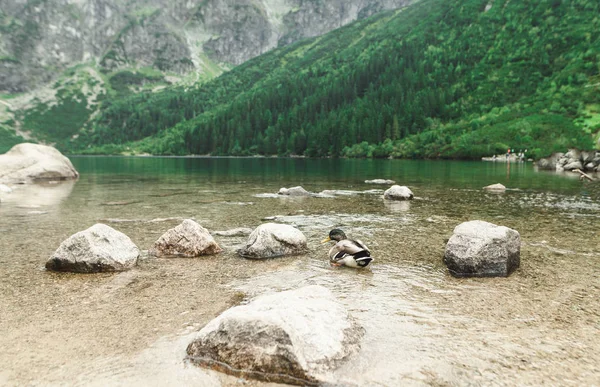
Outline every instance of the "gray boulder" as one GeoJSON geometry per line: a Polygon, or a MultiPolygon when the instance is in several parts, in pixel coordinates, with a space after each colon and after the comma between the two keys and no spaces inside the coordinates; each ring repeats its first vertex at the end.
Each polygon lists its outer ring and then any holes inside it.
{"type": "Polygon", "coordinates": [[[537,163],[537,165],[539,169],[548,170],[556,170],[559,160],[563,159],[565,154],[561,153],[555,153],[549,157],[540,159],[537,163]]]}
{"type": "Polygon", "coordinates": [[[237,252],[244,258],[259,259],[271,258],[288,255],[301,254],[307,252],[307,240],[302,232],[290,225],[271,223],[267,223],[261,225],[251,233],[245,247],[237,252]]]}
{"type": "Polygon", "coordinates": [[[405,186],[394,185],[384,192],[384,199],[389,200],[411,200],[414,196],[412,192],[409,188],[405,186]]]}
{"type": "Polygon", "coordinates": [[[257,379],[273,383],[283,383],[299,385],[317,385],[327,379],[327,372],[333,370],[344,360],[359,350],[364,331],[352,318],[344,306],[335,299],[329,290],[321,286],[313,285],[294,290],[259,297],[248,304],[229,309],[206,325],[187,349],[188,358],[195,364],[237,376],[257,379]]]}
{"type": "Polygon", "coordinates": [[[582,161],[576,160],[578,161],[571,161],[563,166],[563,169],[566,170],[573,170],[578,169],[583,170],[583,166],[581,162],[582,161]]]}
{"type": "Polygon", "coordinates": [[[570,149],[565,155],[566,158],[573,161],[577,160],[577,161],[581,159],[582,154],[581,151],[580,151],[576,149],[570,149]]]}
{"type": "Polygon", "coordinates": [[[73,235],[63,242],[47,262],[46,266],[47,270],[87,273],[122,271],[130,269],[136,265],[140,252],[138,248],[128,236],[104,224],[97,224],[73,235]]]}
{"type": "Polygon", "coordinates": [[[27,143],[24,143],[13,146],[7,153],[0,155],[0,183],[27,183],[42,180],[59,180],[76,179],[79,175],[68,158],[64,156],[57,150],[49,146],[27,143]]]}
{"type": "Polygon", "coordinates": [[[366,180],[365,183],[368,184],[379,184],[383,185],[383,184],[387,185],[391,184],[395,184],[395,181],[391,180],[379,179],[375,179],[373,180],[366,180]]]}
{"type": "Polygon", "coordinates": [[[295,186],[297,187],[285,188],[281,188],[279,192],[278,193],[279,195],[292,196],[311,196],[312,194],[300,186],[295,186]]]}
{"type": "Polygon", "coordinates": [[[482,277],[507,276],[520,265],[520,235],[516,230],[482,221],[471,221],[460,224],[454,229],[454,233],[448,242],[445,251],[444,262],[452,275],[459,277],[482,277]]]}
{"type": "Polygon", "coordinates": [[[219,254],[222,250],[211,235],[209,231],[191,219],[186,219],[178,226],[169,230],[160,237],[149,251],[149,255],[164,257],[196,257],[206,255],[219,254]]]}
{"type": "Polygon", "coordinates": [[[502,192],[506,191],[506,187],[503,185],[499,183],[491,185],[490,185],[483,188],[484,190],[496,192],[502,192]]]}
{"type": "Polygon", "coordinates": [[[596,155],[596,152],[592,151],[588,152],[589,151],[582,151],[580,157],[581,157],[580,160],[581,160],[583,164],[587,164],[592,163],[596,155]]]}

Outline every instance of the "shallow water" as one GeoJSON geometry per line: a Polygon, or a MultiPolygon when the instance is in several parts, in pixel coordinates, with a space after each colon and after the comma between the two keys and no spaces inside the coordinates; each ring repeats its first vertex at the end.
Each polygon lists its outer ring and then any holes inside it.
{"type": "Polygon", "coordinates": [[[196,385],[201,386],[236,385],[246,382],[184,363],[185,349],[196,331],[226,308],[255,295],[317,283],[331,289],[366,329],[361,351],[331,376],[342,385],[600,385],[600,188],[570,176],[535,172],[531,165],[424,161],[368,160],[101,158],[72,158],[82,177],[76,182],[15,188],[12,194],[3,194],[0,214],[0,385],[196,385]],[[272,217],[278,222],[296,225],[309,238],[309,254],[266,261],[244,261],[234,253],[245,237],[215,237],[226,252],[218,256],[196,259],[162,259],[144,257],[136,269],[120,274],[83,275],[46,272],[43,264],[65,238],[100,221],[129,235],[138,246],[145,251],[163,232],[190,217],[212,231],[255,226],[272,217]],[[510,278],[456,279],[449,276],[442,261],[445,243],[458,223],[477,218],[513,228],[522,233],[521,266],[510,278]],[[334,226],[369,245],[376,260],[369,271],[330,268],[325,258],[328,247],[319,243],[334,226]],[[412,202],[388,203],[381,199],[381,187],[362,183],[373,178],[392,179],[411,188],[417,197],[412,202]],[[333,197],[289,198],[266,195],[297,184],[311,191],[339,190],[333,197]],[[511,189],[503,194],[486,193],[480,187],[499,182],[511,189]]]}

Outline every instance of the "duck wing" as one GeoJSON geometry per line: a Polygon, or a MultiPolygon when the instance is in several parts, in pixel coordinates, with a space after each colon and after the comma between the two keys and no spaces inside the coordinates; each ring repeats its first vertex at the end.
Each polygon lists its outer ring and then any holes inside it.
{"type": "Polygon", "coordinates": [[[329,258],[333,261],[337,261],[342,259],[348,256],[361,257],[366,257],[370,256],[370,252],[362,242],[353,240],[345,239],[337,243],[330,249],[329,254],[329,258]]]}

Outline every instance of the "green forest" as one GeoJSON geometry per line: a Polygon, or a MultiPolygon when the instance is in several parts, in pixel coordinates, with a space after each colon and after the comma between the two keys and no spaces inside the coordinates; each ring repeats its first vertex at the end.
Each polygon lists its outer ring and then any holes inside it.
{"type": "Polygon", "coordinates": [[[507,148],[528,149],[528,156],[537,158],[572,147],[588,149],[594,148],[594,136],[600,129],[600,4],[597,0],[545,0],[533,1],[485,0],[423,0],[405,9],[375,15],[317,38],[305,40],[258,57],[207,83],[190,87],[170,87],[156,93],[148,92],[103,100],[99,112],[76,139],[58,143],[67,153],[146,153],[160,155],[302,155],[312,157],[478,158],[504,152],[507,148]]]}

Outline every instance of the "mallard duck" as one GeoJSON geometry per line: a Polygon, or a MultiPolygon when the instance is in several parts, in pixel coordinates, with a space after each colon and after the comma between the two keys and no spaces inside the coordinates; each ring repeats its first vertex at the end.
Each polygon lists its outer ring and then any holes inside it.
{"type": "Polygon", "coordinates": [[[330,232],[328,237],[321,242],[325,243],[330,241],[334,241],[338,242],[328,251],[331,266],[347,266],[357,268],[363,268],[369,265],[374,259],[370,256],[370,252],[364,243],[358,240],[354,240],[348,239],[343,231],[339,229],[333,229],[330,232]]]}

